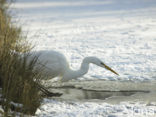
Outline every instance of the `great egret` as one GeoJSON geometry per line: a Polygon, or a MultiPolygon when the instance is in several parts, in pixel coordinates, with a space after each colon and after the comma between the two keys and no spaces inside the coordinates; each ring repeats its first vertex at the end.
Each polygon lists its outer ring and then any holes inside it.
{"type": "Polygon", "coordinates": [[[112,72],[117,75],[120,75],[112,69],[101,61],[101,60],[96,57],[88,57],[84,58],[81,64],[81,65],[80,69],[75,71],[75,70],[70,69],[69,65],[64,55],[58,52],[54,51],[47,51],[41,50],[43,51],[36,51],[31,54],[34,56],[38,56],[39,63],[43,63],[41,64],[44,65],[46,73],[46,75],[51,76],[49,77],[53,78],[58,76],[62,78],[61,80],[64,82],[72,79],[77,79],[77,78],[82,76],[88,72],[89,68],[89,64],[91,63],[106,69],[111,71],[112,72]]]}

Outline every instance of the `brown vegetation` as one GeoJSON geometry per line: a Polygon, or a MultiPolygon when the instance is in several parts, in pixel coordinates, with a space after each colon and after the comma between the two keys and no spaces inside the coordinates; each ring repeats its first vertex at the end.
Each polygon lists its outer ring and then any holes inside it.
{"type": "MultiPolygon", "coordinates": [[[[2,89],[2,98],[0,101],[2,106],[4,110],[4,116],[7,116],[11,108],[12,110],[11,102],[22,104],[22,108],[18,109],[18,111],[28,114],[34,114],[36,110],[39,106],[41,101],[41,97],[39,93],[39,90],[38,85],[40,82],[41,75],[40,73],[41,69],[40,68],[36,69],[34,69],[37,63],[37,57],[35,57],[30,60],[29,58],[30,54],[27,54],[30,49],[25,39],[21,34],[21,28],[17,27],[11,23],[11,18],[7,12],[6,2],[8,1],[4,0],[0,0],[0,86],[2,89]]],[[[13,109],[16,110],[16,108],[13,109]]]]}

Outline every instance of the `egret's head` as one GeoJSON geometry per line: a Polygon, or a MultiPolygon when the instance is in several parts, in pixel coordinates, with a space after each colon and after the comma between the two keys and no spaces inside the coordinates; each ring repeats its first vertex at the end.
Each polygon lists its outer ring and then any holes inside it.
{"type": "Polygon", "coordinates": [[[105,64],[99,59],[95,57],[91,57],[89,58],[90,60],[89,61],[94,64],[96,64],[96,65],[106,69],[112,72],[117,75],[120,75],[111,68],[105,64]]]}

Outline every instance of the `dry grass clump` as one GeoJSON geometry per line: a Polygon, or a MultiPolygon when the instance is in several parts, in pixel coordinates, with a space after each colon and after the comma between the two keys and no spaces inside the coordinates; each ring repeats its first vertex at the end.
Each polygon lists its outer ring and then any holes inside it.
{"type": "Polygon", "coordinates": [[[21,33],[21,29],[17,27],[11,23],[11,18],[7,12],[6,2],[8,1],[4,0],[0,0],[0,88],[2,88],[2,98],[0,98],[0,105],[2,105],[4,112],[3,116],[7,116],[11,109],[12,110],[19,111],[28,114],[34,114],[36,110],[39,106],[41,101],[41,97],[39,93],[39,89],[37,84],[41,83],[40,82],[41,74],[41,70],[40,68],[36,69],[37,61],[37,57],[35,57],[30,59],[30,54],[26,54],[30,49],[30,47],[22,36],[21,33]],[[12,106],[12,103],[17,103],[23,105],[19,107],[13,106],[12,106]]]}

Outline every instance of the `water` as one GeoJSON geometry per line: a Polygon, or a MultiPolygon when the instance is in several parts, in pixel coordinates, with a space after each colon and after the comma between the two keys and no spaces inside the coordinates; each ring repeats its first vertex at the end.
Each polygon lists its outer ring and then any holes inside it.
{"type": "Polygon", "coordinates": [[[133,90],[121,91],[123,90],[119,91],[100,91],[90,90],[80,89],[68,87],[64,87],[66,88],[57,88],[52,90],[54,91],[59,90],[63,94],[60,98],[64,99],[68,99],[73,100],[73,99],[80,100],[84,100],[97,99],[104,100],[110,97],[117,96],[129,96],[133,95],[137,93],[148,93],[151,91],[145,91],[133,90]]]}
{"type": "Polygon", "coordinates": [[[55,98],[57,99],[68,100],[89,101],[102,101],[113,102],[128,101],[132,100],[147,101],[156,101],[156,99],[153,97],[156,97],[156,87],[155,83],[149,82],[139,82],[137,83],[133,82],[129,82],[111,81],[100,81],[96,80],[98,81],[93,81],[73,82],[61,83],[63,84],[57,83],[59,84],[52,83],[52,85],[49,90],[53,92],[57,92],[62,93],[62,96],[55,98]]]}

